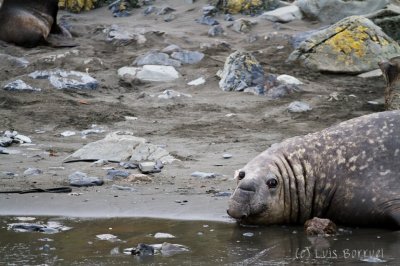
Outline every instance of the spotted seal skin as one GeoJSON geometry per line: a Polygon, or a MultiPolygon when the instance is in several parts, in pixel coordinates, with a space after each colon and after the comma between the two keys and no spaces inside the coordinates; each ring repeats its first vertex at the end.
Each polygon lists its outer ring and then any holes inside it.
{"type": "Polygon", "coordinates": [[[243,168],[236,172],[237,186],[229,201],[228,214],[243,224],[301,224],[313,217],[328,218],[339,224],[353,226],[388,227],[400,230],[400,111],[389,111],[364,116],[346,121],[321,131],[301,137],[295,137],[274,145],[253,159],[243,168]]]}
{"type": "Polygon", "coordinates": [[[4,0],[0,8],[0,40],[20,46],[27,47],[34,47],[40,44],[45,44],[46,40],[50,33],[57,34],[63,34],[69,36],[68,32],[57,24],[58,0],[4,0]]]}

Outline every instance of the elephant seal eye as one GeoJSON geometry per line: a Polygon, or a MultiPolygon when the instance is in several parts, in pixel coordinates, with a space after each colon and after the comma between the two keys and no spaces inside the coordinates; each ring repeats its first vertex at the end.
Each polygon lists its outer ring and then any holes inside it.
{"type": "Polygon", "coordinates": [[[278,183],[277,179],[273,178],[269,179],[267,182],[267,186],[270,188],[275,188],[278,184],[278,183]]]}
{"type": "Polygon", "coordinates": [[[238,175],[238,179],[241,180],[245,177],[245,172],[244,171],[240,171],[238,175]]]}

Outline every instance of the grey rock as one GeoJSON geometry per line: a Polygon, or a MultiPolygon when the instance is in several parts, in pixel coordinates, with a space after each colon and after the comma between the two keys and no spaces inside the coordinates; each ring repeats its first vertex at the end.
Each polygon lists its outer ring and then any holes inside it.
{"type": "Polygon", "coordinates": [[[398,5],[394,4],[394,3],[389,5],[384,9],[369,14],[365,16],[370,19],[378,26],[389,36],[393,39],[400,43],[400,30],[398,26],[400,22],[400,1],[398,5]]]}
{"type": "Polygon", "coordinates": [[[43,171],[37,168],[28,168],[28,169],[24,171],[23,175],[26,176],[35,176],[40,175],[44,172],[43,171]]]}
{"type": "Polygon", "coordinates": [[[287,84],[282,84],[271,88],[266,91],[266,96],[273,99],[278,99],[293,93],[302,91],[297,85],[287,84]]]}
{"type": "Polygon", "coordinates": [[[216,197],[230,197],[232,194],[232,192],[218,192],[213,195],[216,197]]]}
{"type": "Polygon", "coordinates": [[[247,88],[257,86],[264,86],[264,72],[263,68],[257,60],[252,54],[248,52],[243,52],[237,51],[228,56],[225,62],[223,70],[217,74],[221,79],[219,83],[220,88],[225,91],[242,91],[247,88]]]}
{"type": "Polygon", "coordinates": [[[7,137],[8,136],[3,136],[1,137],[0,135],[0,147],[6,147],[10,146],[13,142],[13,138],[7,137]]]}
{"type": "MultiPolygon", "coordinates": [[[[29,61],[24,58],[11,56],[11,55],[4,54],[0,54],[0,62],[2,62],[2,66],[11,67],[25,68],[29,65],[29,61]]],[[[1,70],[1,66],[0,68],[1,70]]]]}
{"type": "Polygon", "coordinates": [[[147,6],[143,12],[144,15],[146,16],[150,14],[155,13],[157,10],[158,9],[154,6],[148,6],[148,8],[147,6]]]}
{"type": "Polygon", "coordinates": [[[146,139],[135,137],[127,133],[115,132],[106,136],[104,139],[90,143],[86,145],[65,159],[66,162],[75,161],[95,161],[100,159],[104,159],[109,161],[120,162],[132,161],[132,162],[155,161],[160,160],[163,164],[172,162],[176,159],[170,155],[166,150],[154,144],[146,143],[146,139]]]}
{"type": "Polygon", "coordinates": [[[225,159],[229,159],[233,157],[233,155],[228,153],[225,153],[225,155],[224,153],[222,157],[225,159]]]}
{"type": "Polygon", "coordinates": [[[268,11],[263,13],[261,16],[261,18],[274,22],[286,23],[290,22],[294,20],[298,20],[302,19],[302,15],[301,11],[299,7],[295,5],[289,5],[291,6],[287,6],[276,9],[272,11],[268,11]]]}
{"type": "Polygon", "coordinates": [[[177,254],[183,253],[184,252],[188,252],[190,251],[188,247],[183,245],[177,244],[173,244],[165,242],[162,245],[161,250],[161,254],[164,256],[171,256],[177,254]]]}
{"type": "Polygon", "coordinates": [[[297,0],[296,4],[306,16],[312,19],[316,19],[322,22],[329,23],[335,23],[344,18],[355,15],[365,15],[384,8],[389,4],[389,0],[365,0],[361,1],[357,0],[297,0]]]}
{"type": "Polygon", "coordinates": [[[53,87],[57,89],[96,89],[98,85],[98,81],[87,74],[82,72],[74,71],[69,71],[58,69],[53,70],[45,71],[37,71],[33,72],[28,76],[34,79],[48,79],[53,87]]]}
{"type": "Polygon", "coordinates": [[[259,85],[257,86],[251,87],[247,87],[247,88],[243,90],[243,92],[248,93],[249,93],[259,96],[265,95],[265,90],[263,86],[259,85]]]}
{"type": "Polygon", "coordinates": [[[126,191],[130,191],[132,192],[136,191],[136,189],[132,187],[127,186],[123,186],[117,185],[113,184],[115,185],[112,185],[112,188],[116,190],[126,191]]]}
{"type": "Polygon", "coordinates": [[[216,178],[216,174],[214,173],[209,173],[197,171],[195,172],[194,172],[190,175],[193,177],[205,179],[214,178],[216,178]]]}
{"type": "Polygon", "coordinates": [[[203,11],[203,15],[206,16],[214,16],[217,12],[218,14],[218,10],[215,6],[211,5],[207,5],[202,8],[203,11]]]}
{"type": "Polygon", "coordinates": [[[371,21],[366,18],[358,16],[353,16],[344,19],[326,29],[314,34],[300,45],[288,58],[288,63],[299,62],[304,66],[312,70],[318,71],[338,73],[347,73],[356,74],[365,72],[376,69],[378,63],[386,59],[400,55],[400,46],[371,21]]]}
{"type": "Polygon", "coordinates": [[[11,91],[26,91],[35,92],[39,92],[42,90],[39,88],[34,88],[31,86],[27,84],[22,80],[18,79],[7,84],[3,87],[4,90],[11,91]]]}
{"type": "Polygon", "coordinates": [[[141,162],[143,163],[139,163],[139,171],[140,169],[141,173],[146,174],[153,173],[157,173],[161,172],[161,168],[160,165],[155,162],[141,162]]]}
{"type": "Polygon", "coordinates": [[[200,24],[212,26],[214,25],[218,25],[219,23],[216,19],[210,16],[203,16],[200,18],[195,20],[196,22],[200,24]]]}
{"type": "Polygon", "coordinates": [[[251,31],[252,25],[253,23],[250,21],[246,19],[241,18],[234,21],[232,25],[232,30],[239,33],[246,33],[251,31]]]}
{"type": "Polygon", "coordinates": [[[378,77],[382,76],[382,70],[380,69],[376,69],[371,71],[363,73],[362,73],[358,75],[357,76],[361,78],[371,78],[378,77]]]}
{"type": "Polygon", "coordinates": [[[297,85],[302,85],[303,83],[301,81],[294,77],[289,75],[283,74],[278,76],[277,75],[277,80],[280,84],[297,85]]]}
{"type": "Polygon", "coordinates": [[[294,113],[300,113],[305,112],[313,110],[312,109],[308,103],[297,101],[293,101],[295,102],[290,103],[288,107],[288,111],[294,113]]]}
{"type": "Polygon", "coordinates": [[[184,98],[189,98],[193,97],[189,94],[180,93],[180,92],[173,90],[165,90],[165,91],[159,94],[158,97],[160,99],[167,99],[184,98]]]}
{"type": "Polygon", "coordinates": [[[179,67],[181,66],[181,62],[177,60],[171,59],[167,53],[154,52],[150,52],[146,54],[138,57],[137,57],[133,64],[138,65],[136,66],[151,65],[161,65],[179,67]]]}
{"type": "Polygon", "coordinates": [[[223,35],[224,31],[223,27],[220,25],[215,25],[210,28],[208,32],[208,36],[214,37],[217,36],[223,35]]]}
{"type": "Polygon", "coordinates": [[[132,43],[140,44],[144,44],[146,41],[146,39],[144,35],[139,33],[129,31],[122,28],[116,25],[111,25],[110,27],[105,29],[104,32],[107,35],[106,40],[111,43],[115,46],[124,46],[128,45],[132,43]]]}
{"type": "Polygon", "coordinates": [[[8,230],[12,230],[16,232],[39,232],[47,234],[52,234],[61,232],[66,231],[71,229],[71,227],[68,227],[61,224],[57,222],[50,221],[46,224],[32,223],[12,223],[8,225],[8,230]]]}
{"type": "Polygon", "coordinates": [[[176,19],[176,16],[173,14],[168,14],[164,16],[163,19],[165,22],[170,22],[176,19]]]}
{"type": "Polygon", "coordinates": [[[138,164],[130,162],[120,162],[119,165],[125,169],[136,169],[138,168],[138,164]]]}
{"type": "Polygon", "coordinates": [[[169,45],[161,51],[164,53],[171,54],[174,52],[177,52],[182,50],[178,45],[172,44],[170,45],[169,45]]]}
{"type": "Polygon", "coordinates": [[[243,236],[248,237],[253,237],[254,235],[255,234],[251,232],[250,232],[243,233],[243,236]]]}
{"type": "Polygon", "coordinates": [[[184,51],[173,52],[171,56],[171,57],[180,61],[181,61],[182,64],[194,64],[198,63],[204,58],[204,54],[200,52],[196,51],[192,51],[182,50],[184,51]]]}
{"type": "Polygon", "coordinates": [[[125,178],[129,176],[130,174],[130,173],[126,171],[116,170],[111,169],[107,171],[107,175],[106,178],[112,180],[117,177],[125,178]]]}
{"type": "Polygon", "coordinates": [[[317,30],[312,30],[304,32],[297,33],[291,36],[291,42],[292,46],[296,49],[300,46],[302,42],[310,38],[311,38],[312,35],[317,33],[322,30],[327,28],[329,27],[324,27],[317,30]]]}
{"type": "Polygon", "coordinates": [[[143,81],[164,82],[172,81],[179,78],[180,76],[179,74],[173,66],[148,65],[144,65],[144,66],[140,68],[132,67],[123,67],[118,70],[118,74],[121,79],[125,81],[129,82],[137,78],[138,79],[143,81]]]}
{"type": "Polygon", "coordinates": [[[230,14],[225,14],[224,19],[226,21],[233,21],[236,19],[230,14]]]}
{"type": "Polygon", "coordinates": [[[176,11],[176,10],[170,7],[162,7],[157,13],[157,15],[165,15],[170,13],[176,11]]]}
{"type": "Polygon", "coordinates": [[[25,143],[32,143],[31,139],[29,137],[19,134],[15,135],[13,138],[14,142],[25,143]]]}
{"type": "Polygon", "coordinates": [[[96,186],[100,186],[104,184],[104,181],[100,179],[97,177],[88,177],[86,173],[81,172],[77,171],[78,172],[75,172],[68,177],[69,183],[72,186],[81,187],[96,186]]]}
{"type": "Polygon", "coordinates": [[[154,255],[154,248],[153,246],[141,243],[136,247],[137,248],[131,249],[131,255],[142,256],[150,256],[154,255]]]}

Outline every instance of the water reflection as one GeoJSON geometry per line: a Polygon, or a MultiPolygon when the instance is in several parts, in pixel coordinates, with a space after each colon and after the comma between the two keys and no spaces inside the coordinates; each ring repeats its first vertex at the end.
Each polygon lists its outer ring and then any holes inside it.
{"type": "Polygon", "coordinates": [[[301,227],[240,227],[235,224],[192,221],[180,221],[145,219],[105,219],[87,220],[62,218],[37,218],[36,222],[46,223],[50,221],[57,221],[66,226],[72,227],[71,230],[49,235],[38,232],[20,233],[7,229],[7,225],[17,221],[12,217],[3,217],[0,232],[0,265],[36,265],[40,264],[55,265],[119,265],[130,264],[157,265],[301,265],[310,263],[321,265],[348,264],[363,265],[363,261],[380,262],[384,265],[400,265],[400,231],[396,232],[373,229],[353,229],[349,231],[344,231],[338,236],[325,238],[305,236],[301,227]],[[122,254],[124,249],[135,247],[140,243],[151,244],[161,244],[165,242],[186,245],[191,251],[171,256],[158,255],[141,257],[122,254]],[[117,236],[120,241],[111,241],[99,240],[95,235],[110,234],[117,236]],[[159,232],[172,234],[176,238],[157,239],[153,236],[159,232]]]}

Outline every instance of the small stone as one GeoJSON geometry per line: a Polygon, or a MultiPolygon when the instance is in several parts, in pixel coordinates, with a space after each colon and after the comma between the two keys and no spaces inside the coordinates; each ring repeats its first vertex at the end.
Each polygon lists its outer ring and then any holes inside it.
{"type": "Polygon", "coordinates": [[[172,21],[177,17],[173,14],[168,14],[164,16],[163,19],[165,22],[170,22],[172,21]]]}
{"type": "Polygon", "coordinates": [[[274,10],[266,12],[263,13],[260,17],[273,22],[277,22],[286,23],[290,22],[294,20],[299,20],[303,18],[301,11],[299,7],[295,5],[291,5],[279,8],[278,8],[274,10]]]}
{"type": "Polygon", "coordinates": [[[139,163],[139,169],[143,174],[152,173],[156,173],[161,172],[161,169],[157,168],[155,162],[141,162],[143,163],[139,163]]]}
{"type": "Polygon", "coordinates": [[[217,20],[210,16],[202,16],[200,19],[196,19],[195,21],[200,24],[212,26],[217,25],[220,23],[217,20]]]}
{"type": "Polygon", "coordinates": [[[115,255],[119,255],[120,254],[119,247],[117,247],[113,248],[110,252],[110,255],[114,256],[115,255]]]}
{"type": "Polygon", "coordinates": [[[8,137],[6,136],[2,136],[4,137],[0,137],[0,147],[6,147],[10,146],[13,142],[13,138],[8,137]]]}
{"type": "Polygon", "coordinates": [[[157,10],[158,9],[154,6],[148,6],[143,12],[144,15],[146,16],[152,13],[155,13],[157,10]]]}
{"type": "Polygon", "coordinates": [[[327,219],[322,219],[317,217],[313,217],[315,218],[306,221],[304,227],[307,235],[327,235],[325,234],[331,235],[336,234],[337,229],[336,226],[331,220],[327,219]]]}
{"type": "Polygon", "coordinates": [[[64,137],[68,137],[76,135],[76,132],[72,131],[65,131],[59,134],[64,137]]]}
{"type": "Polygon", "coordinates": [[[211,27],[208,32],[208,36],[209,36],[213,37],[223,35],[224,31],[223,27],[220,25],[215,25],[211,27]]]}
{"type": "Polygon", "coordinates": [[[176,11],[176,10],[170,7],[164,7],[160,9],[161,10],[157,12],[157,15],[165,15],[170,13],[176,11]]]}
{"type": "Polygon", "coordinates": [[[184,64],[194,64],[198,63],[204,58],[204,54],[200,52],[194,51],[195,52],[191,51],[182,50],[184,51],[174,52],[172,53],[171,57],[180,61],[184,64]]]}
{"type": "Polygon", "coordinates": [[[248,20],[244,19],[238,19],[234,21],[232,26],[232,30],[239,33],[246,33],[250,31],[251,31],[252,22],[248,20]]]}
{"type": "Polygon", "coordinates": [[[96,186],[100,186],[104,184],[104,181],[100,179],[97,177],[88,177],[86,173],[81,172],[77,171],[78,172],[75,172],[68,177],[70,185],[73,186],[79,187],[96,186]]]}
{"type": "Polygon", "coordinates": [[[212,178],[216,178],[216,174],[214,173],[209,173],[196,171],[191,174],[192,177],[201,178],[207,179],[212,178]]]}
{"type": "Polygon", "coordinates": [[[243,236],[248,237],[253,237],[254,235],[254,233],[250,232],[246,232],[248,233],[243,233],[243,236]]]}
{"type": "Polygon", "coordinates": [[[224,153],[226,154],[222,154],[224,155],[222,156],[224,159],[228,159],[232,158],[233,155],[228,153],[224,153]]]}
{"type": "Polygon", "coordinates": [[[194,80],[193,80],[188,83],[187,84],[191,86],[198,86],[203,84],[207,81],[202,77],[199,78],[194,80]]]}
{"type": "Polygon", "coordinates": [[[151,65],[161,65],[179,67],[181,66],[181,62],[177,60],[171,59],[167,53],[153,52],[149,52],[148,54],[142,55],[137,58],[133,64],[138,65],[136,66],[151,65]]]}
{"type": "Polygon", "coordinates": [[[157,96],[159,97],[157,98],[162,99],[166,99],[183,98],[189,98],[193,97],[189,94],[186,94],[178,92],[174,90],[166,90],[157,96]]]}
{"type": "Polygon", "coordinates": [[[301,81],[294,77],[289,75],[283,74],[284,75],[280,75],[277,77],[277,81],[281,84],[300,85],[304,84],[301,81]]]}
{"type": "Polygon", "coordinates": [[[124,191],[129,191],[133,192],[137,190],[136,189],[132,187],[126,186],[122,186],[113,184],[112,186],[112,190],[113,189],[124,191]]]}
{"type": "Polygon", "coordinates": [[[229,197],[233,194],[230,192],[218,192],[213,195],[216,197],[229,197]]]}
{"type": "Polygon", "coordinates": [[[131,249],[131,255],[144,256],[150,256],[154,255],[154,248],[153,246],[141,243],[134,249],[131,249]]]}
{"type": "Polygon", "coordinates": [[[119,165],[125,169],[134,169],[138,168],[138,164],[130,162],[120,162],[119,165]]]}
{"type": "Polygon", "coordinates": [[[180,51],[182,50],[179,46],[172,44],[168,46],[161,51],[164,53],[171,54],[171,53],[180,51]]]}
{"type": "Polygon", "coordinates": [[[23,176],[35,176],[40,175],[44,172],[43,171],[37,168],[27,168],[29,169],[25,170],[23,174],[25,175],[23,176]]]}
{"type": "Polygon", "coordinates": [[[312,109],[309,104],[303,102],[297,101],[293,101],[295,102],[290,103],[288,107],[288,111],[291,112],[296,113],[300,113],[305,112],[313,110],[312,109]]]}
{"type": "Polygon", "coordinates": [[[234,21],[235,20],[233,16],[230,14],[225,14],[224,19],[226,21],[234,21]]]}
{"type": "Polygon", "coordinates": [[[154,236],[154,238],[174,238],[176,237],[168,233],[156,233],[154,236]]]}
{"type": "Polygon", "coordinates": [[[48,79],[53,87],[57,89],[88,89],[90,90],[98,88],[98,81],[90,76],[89,74],[81,72],[75,71],[69,71],[58,69],[47,71],[37,71],[33,72],[28,76],[34,79],[48,79]]]}
{"type": "Polygon", "coordinates": [[[100,240],[104,240],[113,242],[120,241],[117,236],[110,234],[99,234],[101,235],[96,235],[96,238],[100,240]]]}
{"type": "Polygon", "coordinates": [[[217,12],[218,14],[218,10],[215,6],[211,5],[207,5],[202,8],[203,11],[203,15],[206,16],[214,16],[217,12]]]}
{"type": "Polygon", "coordinates": [[[181,253],[190,251],[189,248],[183,245],[167,243],[165,241],[162,245],[161,250],[161,254],[165,256],[169,256],[181,253]]]}
{"type": "Polygon", "coordinates": [[[378,77],[382,76],[382,70],[380,69],[376,69],[371,71],[363,73],[362,73],[358,75],[357,76],[361,78],[371,78],[378,77]]]}
{"type": "Polygon", "coordinates": [[[130,174],[130,173],[126,171],[116,170],[109,170],[108,169],[106,178],[112,180],[117,177],[125,178],[129,176],[130,174]]]}
{"type": "Polygon", "coordinates": [[[11,91],[24,91],[35,92],[39,92],[42,90],[39,88],[34,88],[31,86],[27,84],[22,80],[19,79],[7,84],[3,87],[4,90],[11,91]]]}

